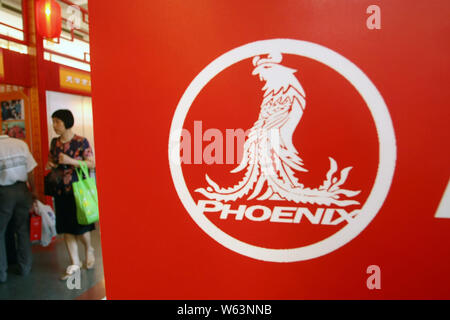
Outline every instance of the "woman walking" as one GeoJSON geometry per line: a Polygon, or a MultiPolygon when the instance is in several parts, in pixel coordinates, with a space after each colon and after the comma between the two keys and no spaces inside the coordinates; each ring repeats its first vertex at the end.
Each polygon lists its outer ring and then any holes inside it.
{"type": "Polygon", "coordinates": [[[87,139],[73,133],[72,128],[74,124],[74,117],[70,110],[57,110],[52,114],[53,128],[58,137],[51,140],[50,152],[47,165],[47,169],[54,169],[58,168],[62,173],[63,177],[61,186],[54,196],[55,203],[56,229],[58,234],[63,234],[65,242],[71,261],[64,274],[62,275],[61,280],[65,280],[71,275],[79,270],[83,265],[80,259],[78,251],[78,239],[84,246],[86,260],[84,266],[88,269],[92,269],[95,262],[94,249],[91,243],[91,231],[95,230],[95,224],[85,225],[80,225],[77,220],[75,199],[73,194],[72,183],[78,181],[74,167],[79,167],[79,161],[84,161],[90,169],[96,168],[92,150],[87,139]]]}

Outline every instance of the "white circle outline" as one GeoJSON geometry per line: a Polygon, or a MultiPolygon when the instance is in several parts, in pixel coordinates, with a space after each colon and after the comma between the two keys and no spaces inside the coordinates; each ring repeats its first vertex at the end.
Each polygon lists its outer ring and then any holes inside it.
{"type": "Polygon", "coordinates": [[[394,130],[388,109],[381,95],[375,86],[365,74],[353,63],[339,54],[323,46],[305,41],[289,39],[271,39],[252,42],[228,51],[213,61],[198,74],[190,84],[181,98],[174,114],[169,137],[169,166],[176,190],[184,206],[197,225],[212,238],[227,248],[240,254],[259,260],[275,262],[293,262],[313,259],[329,253],[341,247],[359,235],[375,217],[388,195],[395,169],[396,157],[396,146],[394,130]],[[230,236],[216,226],[199,211],[186,185],[181,167],[179,154],[181,134],[184,121],[192,103],[203,88],[218,74],[231,65],[248,58],[269,53],[278,52],[297,55],[313,59],[330,67],[347,79],[360,94],[366,103],[374,120],[379,140],[379,164],[374,185],[368,198],[360,212],[352,222],[331,236],[313,244],[297,248],[283,249],[271,249],[248,244],[230,236]]]}

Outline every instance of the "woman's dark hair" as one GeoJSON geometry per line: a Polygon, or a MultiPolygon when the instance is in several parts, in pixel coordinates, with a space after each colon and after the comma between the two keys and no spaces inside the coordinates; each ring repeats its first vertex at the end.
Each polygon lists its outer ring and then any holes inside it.
{"type": "Polygon", "coordinates": [[[73,115],[71,111],[66,109],[61,109],[56,111],[52,114],[52,118],[56,118],[61,120],[64,124],[66,129],[69,129],[73,127],[74,123],[74,119],[73,115]]]}

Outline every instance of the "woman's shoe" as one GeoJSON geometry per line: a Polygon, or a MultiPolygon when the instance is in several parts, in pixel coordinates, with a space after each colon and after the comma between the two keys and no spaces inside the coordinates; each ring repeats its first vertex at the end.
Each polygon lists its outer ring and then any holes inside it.
{"type": "Polygon", "coordinates": [[[78,265],[71,265],[69,266],[68,266],[65,272],[60,278],[60,280],[66,280],[75,273],[79,271],[80,270],[80,266],[78,265]]]}
{"type": "Polygon", "coordinates": [[[85,265],[88,270],[93,268],[95,264],[95,260],[94,249],[90,249],[87,254],[86,263],[85,265]]]}

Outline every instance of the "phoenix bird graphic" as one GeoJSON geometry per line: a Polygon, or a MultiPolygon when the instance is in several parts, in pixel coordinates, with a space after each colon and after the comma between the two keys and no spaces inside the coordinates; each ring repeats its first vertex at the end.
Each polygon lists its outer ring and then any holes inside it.
{"type": "Polygon", "coordinates": [[[236,173],[245,170],[245,175],[239,183],[232,187],[222,188],[207,175],[205,177],[209,187],[195,190],[209,199],[221,201],[233,201],[248,195],[247,200],[282,200],[306,203],[344,206],[359,204],[357,200],[341,199],[341,196],[352,197],[360,193],[360,191],[353,191],[339,188],[347,179],[351,167],[347,167],[341,171],[340,179],[334,176],[337,170],[337,162],[330,157],[330,169],[322,186],[313,189],[307,188],[297,180],[294,172],[307,172],[297,150],[293,144],[292,137],[306,109],[306,93],[295,75],[297,70],[281,65],[282,54],[278,52],[269,53],[264,59],[257,55],[253,59],[254,68],[252,75],[259,76],[259,80],[265,82],[262,90],[264,91],[258,119],[252,127],[245,143],[242,161],[231,173],[236,173]]]}

